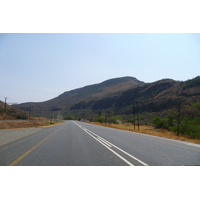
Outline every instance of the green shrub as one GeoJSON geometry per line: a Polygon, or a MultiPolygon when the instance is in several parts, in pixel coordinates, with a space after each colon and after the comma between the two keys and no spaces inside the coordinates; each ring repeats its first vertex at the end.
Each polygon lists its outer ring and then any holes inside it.
{"type": "Polygon", "coordinates": [[[168,128],[167,123],[167,119],[165,118],[162,119],[162,118],[158,116],[156,117],[152,120],[153,125],[154,123],[155,128],[168,128]]]}
{"type": "Polygon", "coordinates": [[[132,118],[128,120],[128,122],[133,124],[135,120],[136,119],[132,118]]]}
{"type": "Polygon", "coordinates": [[[103,123],[103,116],[102,115],[98,115],[98,116],[95,120],[96,122],[103,123]]]}
{"type": "Polygon", "coordinates": [[[110,124],[111,123],[118,124],[117,120],[119,119],[116,117],[112,117],[110,118],[109,119],[110,124]]]}
{"type": "MultiPolygon", "coordinates": [[[[192,138],[200,138],[200,118],[197,118],[191,119],[188,117],[184,117],[180,124],[180,134],[184,135],[188,135],[192,138]]],[[[175,125],[174,120],[173,118],[162,118],[158,116],[152,120],[153,125],[154,123],[155,128],[162,128],[167,129],[174,132],[177,132],[178,128],[177,121],[175,125]]]]}
{"type": "Polygon", "coordinates": [[[189,135],[193,138],[200,138],[200,126],[199,122],[200,122],[198,118],[192,119],[194,120],[189,120],[188,116],[187,118],[186,116],[183,121],[180,124],[180,133],[182,134],[189,135]]]}

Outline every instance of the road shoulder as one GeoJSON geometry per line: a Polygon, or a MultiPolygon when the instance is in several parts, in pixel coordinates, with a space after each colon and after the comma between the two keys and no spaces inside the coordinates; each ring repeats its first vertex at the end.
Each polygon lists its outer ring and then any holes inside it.
{"type": "Polygon", "coordinates": [[[37,128],[18,129],[12,129],[0,130],[0,146],[7,144],[14,141],[25,137],[33,134],[48,128],[49,127],[39,127],[37,128]]]}

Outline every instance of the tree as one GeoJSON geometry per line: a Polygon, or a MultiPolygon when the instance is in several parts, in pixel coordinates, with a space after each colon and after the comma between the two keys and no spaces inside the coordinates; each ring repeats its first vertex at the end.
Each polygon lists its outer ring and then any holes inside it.
{"type": "Polygon", "coordinates": [[[162,118],[158,116],[156,117],[152,120],[153,125],[154,123],[155,128],[165,128],[166,120],[167,119],[162,119],[162,118]]]}
{"type": "Polygon", "coordinates": [[[103,123],[103,116],[102,115],[98,115],[96,119],[94,120],[100,123],[103,123]]]}

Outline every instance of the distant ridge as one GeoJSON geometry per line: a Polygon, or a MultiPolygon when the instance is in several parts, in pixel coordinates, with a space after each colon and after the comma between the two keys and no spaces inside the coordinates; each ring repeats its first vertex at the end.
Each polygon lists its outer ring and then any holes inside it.
{"type": "Polygon", "coordinates": [[[145,83],[133,77],[126,76],[125,77],[110,79],[97,84],[87,86],[66,92],[53,99],[44,102],[34,103],[24,103],[15,106],[19,107],[23,107],[23,109],[28,111],[32,105],[34,108],[35,112],[39,112],[40,109],[43,110],[43,114],[50,115],[51,112],[60,113],[64,115],[71,115],[82,118],[87,118],[90,116],[97,115],[100,109],[105,113],[111,113],[114,115],[122,115],[127,116],[132,114],[132,102],[137,101],[139,105],[139,112],[141,113],[145,112],[154,113],[163,113],[163,111],[176,108],[179,103],[186,105],[195,102],[200,102],[200,76],[186,81],[176,81],[172,79],[164,79],[156,81],[152,83],[145,83]]]}
{"type": "Polygon", "coordinates": [[[125,91],[138,85],[141,85],[145,83],[133,77],[126,76],[126,77],[115,78],[104,81],[100,83],[86,86],[80,88],[65,92],[57,97],[54,98],[50,100],[43,102],[33,103],[35,102],[30,102],[19,104],[18,103],[17,107],[23,107],[27,109],[32,106],[37,107],[37,110],[42,109],[48,111],[53,111],[67,109],[74,105],[76,103],[82,101],[87,101],[91,100],[95,101],[104,98],[112,96],[118,95],[124,91],[125,91]]]}

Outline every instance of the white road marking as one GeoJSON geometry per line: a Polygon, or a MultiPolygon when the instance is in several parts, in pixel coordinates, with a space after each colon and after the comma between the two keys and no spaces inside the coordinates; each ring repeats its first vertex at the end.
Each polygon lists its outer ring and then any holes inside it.
{"type": "Polygon", "coordinates": [[[100,137],[96,138],[101,141],[107,145],[107,146],[112,147],[111,145],[110,145],[102,139],[100,137]]]}
{"type": "MultiPolygon", "coordinates": [[[[135,157],[125,151],[118,147],[106,140],[102,138],[100,139],[102,139],[108,143],[109,144],[116,148],[122,152],[135,160],[136,160],[140,163],[146,166],[149,166],[147,164],[135,157]]],[[[91,133],[97,136],[97,137],[101,137],[91,131],[88,131],[91,133]]]]}
{"type": "Polygon", "coordinates": [[[85,133],[87,133],[96,140],[108,149],[121,159],[129,165],[131,166],[135,166],[134,165],[123,157],[119,154],[113,150],[104,143],[100,141],[95,137],[91,134],[87,132],[85,133]]]}
{"type": "Polygon", "coordinates": [[[135,166],[133,164],[120,155],[115,151],[112,149],[110,148],[113,147],[114,147],[119,150],[133,159],[137,161],[145,166],[149,166],[147,164],[135,157],[118,147],[101,137],[96,134],[93,132],[80,125],[75,122],[73,122],[88,134],[103,145],[116,155],[120,158],[125,162],[131,166],[135,166]]]}

